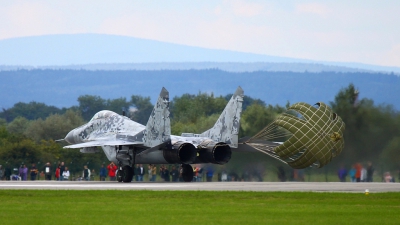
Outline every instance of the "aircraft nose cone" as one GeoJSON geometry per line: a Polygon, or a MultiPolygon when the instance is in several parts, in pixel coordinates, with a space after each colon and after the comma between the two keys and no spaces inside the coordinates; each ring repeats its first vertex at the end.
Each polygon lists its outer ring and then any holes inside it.
{"type": "Polygon", "coordinates": [[[75,140],[74,136],[73,132],[74,133],[73,131],[70,131],[66,136],[64,139],[65,141],[71,144],[75,144],[75,140]]]}

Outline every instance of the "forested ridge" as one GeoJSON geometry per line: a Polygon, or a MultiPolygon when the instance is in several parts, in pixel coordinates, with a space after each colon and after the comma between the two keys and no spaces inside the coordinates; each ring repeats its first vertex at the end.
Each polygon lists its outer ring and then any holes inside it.
{"type": "MultiPolygon", "coordinates": [[[[105,99],[99,96],[91,95],[83,95],[78,98],[78,105],[67,108],[59,108],[36,102],[18,103],[11,107],[0,112],[0,164],[16,167],[22,163],[36,163],[40,167],[46,162],[56,163],[60,161],[65,161],[73,172],[81,171],[83,165],[88,164],[95,168],[99,168],[101,163],[108,161],[103,153],[93,154],[81,154],[77,149],[62,149],[62,145],[53,140],[62,139],[72,129],[81,125],[90,119],[96,112],[106,109],[120,113],[124,110],[130,118],[142,124],[146,123],[153,107],[150,97],[145,97],[138,95],[133,95],[129,98],[123,97],[112,99],[105,99]]],[[[356,162],[364,163],[370,160],[381,168],[395,170],[400,166],[400,112],[396,110],[390,105],[376,105],[373,100],[366,98],[360,98],[361,89],[357,89],[351,84],[344,88],[340,89],[333,100],[329,104],[332,108],[343,120],[346,124],[346,129],[344,134],[345,144],[344,150],[328,167],[334,168],[344,164],[348,166],[356,162]]],[[[183,132],[199,133],[211,127],[215,122],[232,95],[220,96],[201,92],[195,95],[185,94],[172,98],[170,103],[172,134],[179,135],[183,132]]],[[[261,100],[246,95],[244,99],[240,133],[240,137],[252,136],[274,120],[277,115],[285,111],[288,105],[270,105],[261,100]]],[[[266,157],[259,157],[261,153],[253,153],[253,155],[246,154],[240,157],[240,162],[268,163],[261,161],[266,157]]],[[[224,167],[233,168],[238,167],[238,158],[234,159],[224,167]]]]}
{"type": "Polygon", "coordinates": [[[283,72],[262,71],[244,72],[228,72],[217,69],[197,70],[163,70],[155,71],[133,70],[123,71],[119,70],[111,71],[100,70],[96,71],[80,70],[47,70],[30,70],[0,71],[0,108],[9,108],[18,102],[26,102],[37,101],[60,108],[78,105],[77,98],[84,95],[95,95],[107,99],[114,99],[122,97],[128,98],[132,95],[150,96],[153,103],[155,101],[161,88],[165,87],[170,93],[170,97],[179,96],[187,93],[194,94],[200,92],[213,93],[217,95],[224,95],[234,92],[238,86],[242,87],[246,95],[261,99],[268,104],[284,104],[288,101],[293,102],[303,101],[312,104],[319,101],[327,102],[332,101],[337,91],[351,83],[361,90],[360,97],[372,99],[376,104],[391,104],[400,111],[400,76],[394,74],[358,72],[351,73],[333,72],[283,72]]]}

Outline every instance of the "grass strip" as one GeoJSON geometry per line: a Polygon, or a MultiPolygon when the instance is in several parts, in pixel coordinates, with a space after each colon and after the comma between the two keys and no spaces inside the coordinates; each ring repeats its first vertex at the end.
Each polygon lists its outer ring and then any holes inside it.
{"type": "Polygon", "coordinates": [[[83,191],[71,190],[0,190],[0,224],[52,224],[130,224],[308,224],[400,224],[400,193],[372,193],[367,196],[363,194],[345,193],[284,192],[222,192],[200,191],[145,191],[87,190],[83,191]]]}

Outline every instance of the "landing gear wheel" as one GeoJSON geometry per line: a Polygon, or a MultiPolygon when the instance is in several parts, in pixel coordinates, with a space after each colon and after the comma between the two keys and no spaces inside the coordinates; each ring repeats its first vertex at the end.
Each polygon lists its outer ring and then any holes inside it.
{"type": "Polygon", "coordinates": [[[182,167],[182,178],[184,182],[191,182],[193,179],[193,169],[191,165],[187,164],[183,164],[182,167]]]}
{"type": "Polygon", "coordinates": [[[122,181],[127,183],[132,181],[133,177],[133,171],[132,167],[131,167],[127,165],[123,167],[122,170],[123,171],[121,175],[122,181]]]}
{"type": "Polygon", "coordinates": [[[118,170],[117,172],[117,176],[116,177],[118,182],[122,182],[123,172],[124,174],[123,170],[118,170]]]}

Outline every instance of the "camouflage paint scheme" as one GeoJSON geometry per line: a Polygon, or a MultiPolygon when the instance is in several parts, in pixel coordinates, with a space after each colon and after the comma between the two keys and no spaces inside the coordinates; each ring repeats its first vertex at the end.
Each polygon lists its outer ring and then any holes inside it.
{"type": "Polygon", "coordinates": [[[168,163],[163,156],[158,150],[164,150],[166,145],[172,145],[179,141],[193,144],[196,148],[208,141],[223,142],[234,148],[238,148],[238,134],[240,123],[240,116],[242,109],[242,105],[244,93],[239,86],[219,118],[213,128],[201,134],[197,134],[185,133],[181,136],[171,135],[169,104],[169,92],[163,87],[146,126],[133,121],[127,117],[123,116],[111,111],[104,110],[97,113],[94,116],[88,123],[76,128],[68,133],[64,140],[71,144],[63,148],[82,148],[80,152],[87,153],[92,153],[97,146],[100,146],[110,161],[117,162],[117,146],[121,150],[130,150],[129,146],[137,146],[135,163],[152,164],[157,164],[168,163]]]}
{"type": "Polygon", "coordinates": [[[343,122],[329,107],[322,103],[317,103],[319,107],[315,108],[305,103],[297,103],[288,108],[303,114],[304,120],[287,113],[281,115],[272,123],[268,125],[256,135],[246,141],[239,141],[238,138],[244,93],[241,87],[238,87],[222,113],[212,128],[200,134],[184,133],[180,136],[171,135],[169,104],[169,92],[163,87],[146,126],[140,124],[126,117],[110,111],[104,110],[99,112],[87,123],[69,132],[64,140],[71,144],[63,148],[81,148],[81,153],[96,153],[98,145],[102,148],[109,160],[119,164],[120,166],[127,165],[131,166],[135,163],[150,164],[165,164],[172,163],[169,157],[178,157],[174,152],[180,151],[183,145],[195,146],[185,150],[197,152],[197,156],[187,163],[203,163],[202,156],[212,154],[208,152],[204,153],[205,148],[215,154],[214,146],[229,146],[229,154],[221,163],[216,160],[209,162],[221,164],[228,162],[230,158],[230,148],[240,151],[250,151],[262,152],[287,164],[294,168],[303,168],[315,165],[320,168],[328,163],[341,152],[344,146],[343,133],[345,126],[343,122]],[[271,125],[282,126],[294,135],[285,142],[272,142],[267,140],[268,131],[271,125]]]}

